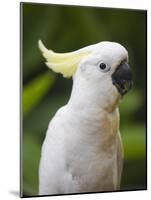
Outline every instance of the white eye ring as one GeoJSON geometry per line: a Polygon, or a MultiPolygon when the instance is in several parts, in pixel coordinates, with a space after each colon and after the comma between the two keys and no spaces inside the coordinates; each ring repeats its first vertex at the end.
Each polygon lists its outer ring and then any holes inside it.
{"type": "Polygon", "coordinates": [[[105,62],[100,62],[99,65],[100,70],[103,72],[108,72],[109,71],[111,67],[104,63],[105,62]]]}

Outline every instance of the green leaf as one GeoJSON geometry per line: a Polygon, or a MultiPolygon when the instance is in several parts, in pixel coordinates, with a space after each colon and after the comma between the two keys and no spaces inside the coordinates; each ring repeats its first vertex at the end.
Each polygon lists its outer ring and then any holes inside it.
{"type": "Polygon", "coordinates": [[[47,72],[43,74],[42,75],[37,77],[31,81],[26,85],[24,86],[23,93],[23,115],[24,117],[28,115],[33,108],[35,108],[43,98],[48,91],[52,86],[55,81],[55,74],[47,72]]]}

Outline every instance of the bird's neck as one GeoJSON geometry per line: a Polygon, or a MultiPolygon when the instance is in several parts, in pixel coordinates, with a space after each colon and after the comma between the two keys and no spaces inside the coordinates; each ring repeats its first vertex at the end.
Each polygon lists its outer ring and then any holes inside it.
{"type": "Polygon", "coordinates": [[[77,78],[79,79],[74,79],[73,84],[71,95],[68,104],[70,106],[72,106],[72,108],[78,111],[82,110],[84,113],[84,111],[88,114],[95,115],[100,112],[102,112],[102,111],[111,113],[115,111],[118,107],[119,103],[120,100],[114,95],[114,91],[112,91],[112,89],[107,92],[102,89],[98,82],[95,82],[95,83],[87,81],[81,78],[77,78]]]}
{"type": "Polygon", "coordinates": [[[79,82],[74,82],[70,99],[67,105],[71,113],[70,123],[75,127],[74,134],[76,131],[75,137],[79,138],[79,143],[84,140],[82,139],[89,141],[90,145],[97,149],[100,148],[102,149],[100,150],[106,152],[111,150],[112,152],[112,148],[115,144],[116,137],[119,129],[119,115],[118,104],[115,100],[115,104],[112,104],[112,94],[108,94],[110,95],[109,97],[99,96],[94,89],[94,85],[89,84],[89,85],[84,82],[80,82],[81,80],[77,81],[79,82]],[[104,98],[109,98],[109,100],[107,99],[105,100],[104,98]],[[108,146],[108,150],[107,151],[106,146],[108,146]]]}

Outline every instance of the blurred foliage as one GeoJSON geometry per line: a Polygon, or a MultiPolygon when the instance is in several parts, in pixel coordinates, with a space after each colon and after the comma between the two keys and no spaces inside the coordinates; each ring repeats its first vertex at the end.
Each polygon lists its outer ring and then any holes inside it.
{"type": "Polygon", "coordinates": [[[23,154],[23,192],[24,196],[32,196],[38,194],[38,170],[41,147],[49,121],[54,115],[58,108],[67,103],[70,95],[72,84],[72,79],[65,79],[60,75],[55,74],[45,66],[44,61],[37,45],[38,40],[42,39],[47,46],[57,52],[67,52],[75,50],[85,46],[105,40],[114,41],[121,43],[129,50],[129,61],[133,70],[134,82],[134,88],[124,97],[124,101],[120,104],[121,122],[121,132],[124,144],[125,158],[121,190],[142,189],[146,189],[146,11],[136,10],[95,8],[87,7],[60,6],[41,4],[22,3],[21,6],[22,41],[23,65],[23,154]]]}
{"type": "Polygon", "coordinates": [[[49,89],[53,83],[55,79],[53,75],[52,77],[52,74],[46,73],[39,76],[32,80],[27,84],[24,86],[23,97],[23,113],[24,117],[29,114],[32,109],[37,106],[37,104],[38,104],[49,89]]]}

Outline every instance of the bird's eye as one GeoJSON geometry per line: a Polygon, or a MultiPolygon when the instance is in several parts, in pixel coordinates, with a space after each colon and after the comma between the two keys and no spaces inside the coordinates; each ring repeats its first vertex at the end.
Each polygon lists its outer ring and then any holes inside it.
{"type": "Polygon", "coordinates": [[[106,72],[110,70],[110,68],[107,64],[103,63],[101,63],[100,62],[99,67],[101,70],[102,71],[106,72]]]}
{"type": "Polygon", "coordinates": [[[106,64],[105,63],[101,63],[100,65],[100,69],[103,70],[106,68],[106,64]]]}

